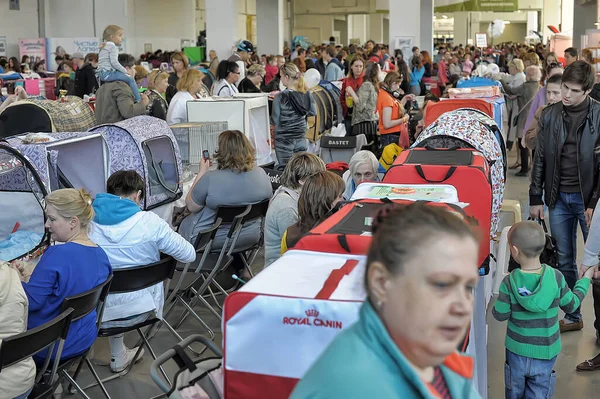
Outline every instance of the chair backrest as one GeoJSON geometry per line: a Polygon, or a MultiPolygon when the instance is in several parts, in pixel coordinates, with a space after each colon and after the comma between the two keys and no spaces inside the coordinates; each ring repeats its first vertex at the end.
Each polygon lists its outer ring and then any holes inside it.
{"type": "Polygon", "coordinates": [[[109,293],[124,293],[136,291],[155,285],[173,277],[177,262],[170,256],[152,264],[124,269],[113,270],[113,277],[109,293]]]}
{"type": "Polygon", "coordinates": [[[354,136],[337,137],[331,136],[322,136],[320,144],[319,156],[326,164],[334,162],[342,162],[349,163],[351,158],[357,151],[357,138],[354,136]]]}
{"type": "Polygon", "coordinates": [[[102,313],[106,297],[108,294],[113,276],[112,273],[104,282],[93,288],[83,293],[65,298],[61,305],[61,311],[71,308],[73,309],[72,322],[76,321],[90,314],[93,310],[97,310],[97,320],[101,320],[102,313]]]}
{"type": "Polygon", "coordinates": [[[198,235],[194,246],[197,254],[204,252],[210,242],[214,239],[219,228],[222,222],[220,218],[217,218],[211,227],[198,233],[198,235]]]}
{"type": "MultiPolygon", "coordinates": [[[[66,339],[72,319],[73,309],[67,309],[55,318],[44,324],[35,328],[14,336],[3,339],[0,343],[0,371],[4,368],[30,357],[38,353],[48,347],[52,346],[48,353],[48,357],[50,357],[54,349],[55,344],[62,340],[66,339]]],[[[56,358],[60,358],[62,348],[59,347],[59,351],[56,354],[56,358]]]]}
{"type": "Polygon", "coordinates": [[[249,213],[242,217],[242,224],[245,224],[261,218],[265,218],[270,201],[270,197],[258,203],[252,205],[249,213]]]}

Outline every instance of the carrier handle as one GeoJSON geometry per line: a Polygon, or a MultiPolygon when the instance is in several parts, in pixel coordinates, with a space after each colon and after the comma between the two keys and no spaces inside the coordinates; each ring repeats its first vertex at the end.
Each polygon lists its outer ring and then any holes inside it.
{"type": "Polygon", "coordinates": [[[421,165],[416,165],[415,167],[417,171],[417,172],[422,179],[430,183],[441,183],[445,181],[451,177],[456,170],[456,166],[451,166],[443,179],[439,180],[428,179],[425,175],[421,165]]]}
{"type": "Polygon", "coordinates": [[[429,146],[428,146],[423,147],[427,150],[432,151],[454,151],[462,149],[462,147],[455,145],[455,146],[447,148],[437,148],[429,146]]]}

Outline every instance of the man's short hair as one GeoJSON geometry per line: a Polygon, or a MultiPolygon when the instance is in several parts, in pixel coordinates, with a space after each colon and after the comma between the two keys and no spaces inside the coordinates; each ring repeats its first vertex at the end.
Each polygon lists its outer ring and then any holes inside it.
{"type": "Polygon", "coordinates": [[[142,199],[144,197],[145,185],[143,178],[134,170],[121,170],[123,171],[118,171],[112,174],[107,181],[107,193],[119,196],[127,197],[141,190],[142,199]]]}
{"type": "Polygon", "coordinates": [[[561,84],[563,75],[561,74],[557,74],[549,77],[546,82],[546,85],[551,84],[556,84],[560,85],[561,84]]]}
{"type": "Polygon", "coordinates": [[[325,49],[327,50],[325,50],[330,57],[335,58],[337,54],[335,47],[331,46],[330,46],[325,49]]]}
{"type": "Polygon", "coordinates": [[[508,240],[511,245],[515,247],[527,258],[538,258],[544,249],[546,241],[545,233],[541,225],[534,221],[522,221],[512,226],[508,234],[508,240]]]}
{"type": "Polygon", "coordinates": [[[569,54],[573,57],[577,58],[578,56],[578,52],[577,48],[572,47],[565,49],[564,53],[568,53],[569,54]]]}
{"type": "Polygon", "coordinates": [[[124,67],[133,67],[135,64],[135,59],[132,55],[125,53],[121,53],[118,57],[118,62],[124,67]]]}
{"type": "Polygon", "coordinates": [[[420,47],[415,46],[414,46],[411,51],[414,52],[420,49],[418,48],[420,47]]]}
{"type": "Polygon", "coordinates": [[[593,66],[582,60],[578,60],[573,63],[567,67],[564,71],[562,78],[562,83],[571,83],[578,84],[582,86],[582,90],[587,91],[592,89],[595,83],[595,70],[593,66]]]}

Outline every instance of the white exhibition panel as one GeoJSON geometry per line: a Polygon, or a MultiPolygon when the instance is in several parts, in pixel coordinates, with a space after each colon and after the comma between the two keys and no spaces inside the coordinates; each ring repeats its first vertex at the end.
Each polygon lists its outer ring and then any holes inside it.
{"type": "Polygon", "coordinates": [[[233,97],[213,97],[200,99],[187,102],[187,110],[188,122],[227,122],[229,130],[240,130],[248,137],[256,149],[257,155],[257,165],[263,165],[272,162],[270,127],[267,95],[239,94],[233,97]]]}

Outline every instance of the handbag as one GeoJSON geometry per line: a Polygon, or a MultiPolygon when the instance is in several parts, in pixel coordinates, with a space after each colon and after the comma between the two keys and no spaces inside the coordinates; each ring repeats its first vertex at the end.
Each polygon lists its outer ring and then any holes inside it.
{"type": "MultiPolygon", "coordinates": [[[[556,239],[549,234],[544,220],[542,219],[537,222],[543,227],[545,234],[546,242],[543,250],[540,256],[540,263],[545,264],[551,267],[556,269],[558,266],[558,254],[556,242],[556,239]]],[[[520,268],[520,264],[511,256],[510,257],[508,271],[509,273],[518,268],[520,268]]],[[[527,219],[531,221],[531,218],[527,219]]]]}

